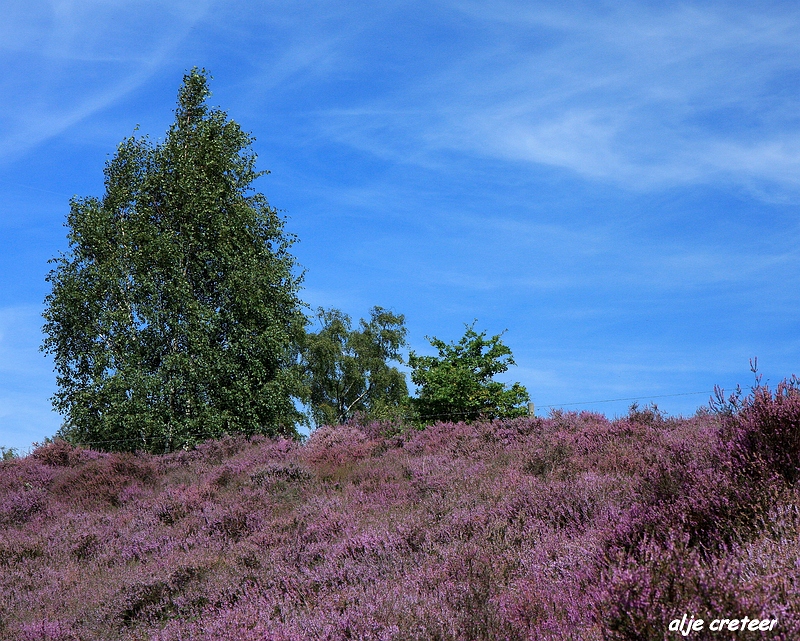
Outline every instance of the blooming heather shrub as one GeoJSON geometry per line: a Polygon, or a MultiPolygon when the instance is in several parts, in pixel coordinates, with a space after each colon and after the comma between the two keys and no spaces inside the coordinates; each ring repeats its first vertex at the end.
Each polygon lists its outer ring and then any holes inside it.
{"type": "Polygon", "coordinates": [[[66,470],[54,481],[53,493],[70,498],[74,502],[84,505],[118,505],[121,498],[120,494],[127,487],[133,484],[148,485],[153,484],[155,477],[155,468],[147,456],[128,453],[116,453],[66,470]]]}
{"type": "MultiPolygon", "coordinates": [[[[799,423],[800,394],[790,385],[782,384],[774,397],[762,387],[743,403],[739,412],[727,415],[720,436],[728,440],[711,439],[705,450],[697,447],[701,442],[668,443],[649,467],[641,483],[642,500],[629,508],[604,556],[605,573],[597,600],[599,618],[610,639],[663,639],[666,622],[687,612],[707,617],[707,613],[745,613],[763,618],[783,612],[782,628],[775,638],[795,638],[789,630],[799,630],[796,617],[786,614],[791,597],[786,591],[776,590],[776,574],[744,564],[741,559],[753,558],[752,548],[778,538],[788,540],[784,533],[774,532],[776,503],[788,500],[772,482],[776,477],[792,486],[798,465],[790,453],[799,423]]],[[[788,539],[795,555],[798,536],[795,528],[788,539]]]]}
{"type": "Polygon", "coordinates": [[[29,563],[45,555],[45,543],[40,537],[36,537],[29,534],[25,536],[19,536],[20,530],[5,530],[0,541],[0,568],[14,568],[23,567],[31,564],[29,563]]]}
{"type": "Polygon", "coordinates": [[[466,639],[534,639],[542,641],[665,638],[665,620],[693,608],[725,615],[774,613],[782,622],[773,639],[800,639],[797,569],[800,552],[799,489],[775,479],[765,494],[754,477],[735,473],[728,442],[719,442],[719,417],[711,416],[649,424],[624,418],[612,422],[596,414],[563,413],[556,417],[477,424],[443,423],[388,439],[376,429],[351,426],[318,430],[305,445],[283,440],[237,438],[163,456],[106,455],[64,466],[31,457],[0,463],[0,503],[5,517],[25,523],[0,528],[0,639],[47,639],[59,633],[85,641],[179,641],[306,640],[462,641],[466,639]],[[29,512],[28,495],[44,502],[29,512]]]}
{"type": "Polygon", "coordinates": [[[550,441],[535,449],[523,466],[523,472],[537,476],[544,476],[553,475],[563,480],[570,478],[574,473],[571,463],[572,453],[570,446],[561,440],[555,440],[555,442],[550,441]]]}
{"type": "Polygon", "coordinates": [[[408,441],[404,447],[413,453],[424,453],[429,452],[438,455],[445,454],[454,458],[480,458],[486,456],[494,456],[504,448],[500,437],[508,438],[512,431],[503,431],[500,420],[489,423],[477,423],[473,424],[444,422],[439,422],[423,430],[412,433],[408,441]]]}
{"type": "MultiPolygon", "coordinates": [[[[689,544],[685,534],[677,532],[665,542],[642,541],[635,552],[622,555],[607,565],[604,580],[595,588],[596,606],[607,639],[636,641],[661,640],[669,637],[665,632],[670,621],[686,613],[704,619],[708,625],[713,618],[725,616],[736,618],[745,615],[761,619],[777,617],[781,625],[771,639],[797,639],[800,632],[800,618],[792,604],[797,605],[796,585],[788,589],[784,578],[793,574],[783,563],[797,563],[797,540],[795,535],[793,549],[763,554],[763,545],[769,540],[765,538],[755,544],[729,547],[724,555],[708,556],[689,544]],[[758,567],[758,561],[766,561],[771,568],[758,567]],[[779,559],[785,560],[776,568],[773,564],[779,559]],[[774,574],[768,569],[784,571],[774,574]]],[[[719,639],[720,635],[707,629],[691,635],[693,639],[719,639]]]]}
{"type": "Polygon", "coordinates": [[[580,411],[582,412],[568,411],[560,409],[553,409],[548,420],[542,424],[544,431],[549,432],[553,432],[562,431],[574,433],[582,432],[589,428],[598,424],[606,425],[610,425],[608,419],[602,415],[594,412],[580,411]]]}
{"type": "MultiPolygon", "coordinates": [[[[199,458],[209,463],[216,464],[230,458],[255,445],[263,444],[270,441],[265,437],[258,435],[248,438],[240,435],[232,436],[228,435],[220,439],[213,440],[209,440],[196,446],[190,458],[195,459],[199,458]]],[[[284,441],[287,439],[280,439],[284,441]]]]}
{"type": "Polygon", "coordinates": [[[53,621],[45,619],[36,622],[25,624],[22,628],[19,633],[18,641],[80,641],[80,638],[73,632],[71,624],[61,621],[53,621]]]}
{"type": "Polygon", "coordinates": [[[632,506],[618,531],[627,546],[634,545],[642,538],[671,536],[675,529],[685,532],[691,545],[710,546],[726,543],[744,532],[745,528],[756,523],[764,503],[746,488],[739,485],[732,479],[726,460],[697,461],[686,447],[666,451],[668,456],[654,460],[643,475],[640,490],[641,500],[632,506]]]}
{"type": "Polygon", "coordinates": [[[208,599],[203,595],[204,581],[209,569],[202,565],[181,565],[165,574],[161,568],[156,568],[157,576],[138,576],[127,582],[121,587],[107,605],[107,609],[115,625],[130,628],[145,622],[160,624],[171,619],[196,617],[208,603],[208,599]]]}
{"type": "Polygon", "coordinates": [[[72,548],[71,553],[77,560],[82,561],[90,559],[95,556],[100,546],[100,542],[97,535],[93,531],[79,536],[76,543],[72,548]]]}
{"type": "Polygon", "coordinates": [[[98,452],[79,447],[74,446],[60,439],[54,441],[36,448],[31,455],[33,458],[51,466],[70,467],[92,460],[96,460],[105,456],[103,453],[98,452]]]}
{"type": "Polygon", "coordinates": [[[0,463],[0,496],[6,492],[10,492],[20,489],[44,489],[48,488],[56,476],[56,472],[52,469],[42,465],[30,457],[26,457],[0,463]]]}
{"type": "Polygon", "coordinates": [[[138,455],[126,452],[112,454],[107,458],[109,468],[112,473],[122,478],[125,482],[136,481],[145,485],[151,485],[155,481],[156,475],[156,469],[152,462],[151,457],[146,455],[138,455]]]}
{"type": "Polygon", "coordinates": [[[335,466],[354,461],[367,456],[376,445],[361,429],[348,425],[339,425],[335,426],[323,426],[315,430],[302,450],[302,458],[313,464],[321,464],[326,463],[335,466]]]}
{"type": "Polygon", "coordinates": [[[259,529],[260,521],[257,516],[248,512],[244,507],[237,506],[221,514],[210,523],[210,531],[219,534],[225,538],[232,541],[240,541],[259,529]]]}
{"type": "Polygon", "coordinates": [[[27,458],[4,462],[0,476],[0,528],[24,527],[34,518],[46,518],[49,504],[49,496],[48,489],[54,477],[52,471],[27,458]]]}
{"type": "Polygon", "coordinates": [[[204,504],[212,495],[207,487],[200,488],[196,486],[179,485],[179,486],[167,488],[163,494],[156,501],[154,507],[154,513],[158,520],[167,525],[174,525],[189,515],[201,511],[204,504]]]}
{"type": "Polygon", "coordinates": [[[47,501],[47,494],[43,489],[25,488],[16,492],[5,494],[0,500],[0,526],[7,527],[18,527],[27,523],[36,513],[40,512],[45,508],[47,501]]]}
{"type": "Polygon", "coordinates": [[[371,420],[360,412],[356,412],[356,414],[344,424],[355,427],[363,432],[372,440],[388,439],[397,445],[400,441],[396,438],[401,437],[409,431],[416,428],[410,425],[399,418],[376,420],[371,420]]]}
{"type": "Polygon", "coordinates": [[[210,479],[210,485],[216,489],[239,487],[244,481],[242,474],[244,466],[237,461],[222,464],[215,470],[210,479]]]}
{"type": "Polygon", "coordinates": [[[725,434],[730,440],[731,453],[740,470],[749,475],[764,479],[776,475],[788,483],[795,484],[800,478],[800,381],[793,379],[779,383],[774,395],[768,387],[758,386],[751,396],[745,399],[739,412],[727,418],[725,434]]]}
{"type": "Polygon", "coordinates": [[[304,467],[292,462],[284,463],[272,462],[253,473],[250,477],[251,482],[257,486],[268,486],[274,483],[282,481],[287,482],[299,482],[306,481],[313,478],[313,473],[304,467]]]}
{"type": "MultiPolygon", "coordinates": [[[[597,611],[607,639],[638,641],[659,640],[667,638],[666,630],[670,620],[681,614],[706,612],[711,596],[707,590],[716,585],[714,568],[709,567],[696,548],[690,547],[681,532],[671,534],[666,541],[641,540],[634,551],[627,553],[621,552],[617,558],[608,559],[604,579],[596,591],[597,611]]],[[[739,608],[729,609],[731,594],[725,594],[726,606],[721,612],[738,612],[739,608]]]]}
{"type": "MultiPolygon", "coordinates": [[[[644,424],[624,419],[611,422],[585,419],[580,422],[581,430],[563,429],[556,434],[570,435],[573,452],[583,464],[598,472],[627,475],[635,477],[648,467],[647,457],[659,450],[664,438],[663,434],[644,424]]],[[[558,438],[555,434],[550,440],[558,438]]]]}

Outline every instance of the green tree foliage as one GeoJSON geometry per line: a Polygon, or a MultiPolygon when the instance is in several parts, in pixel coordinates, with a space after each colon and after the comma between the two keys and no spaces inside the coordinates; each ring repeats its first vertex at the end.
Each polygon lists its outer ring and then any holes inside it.
{"type": "Polygon", "coordinates": [[[7,448],[3,446],[0,446],[0,461],[5,461],[12,460],[17,458],[17,448],[7,448]]]}
{"type": "Polygon", "coordinates": [[[391,360],[402,364],[402,358],[399,351],[405,344],[406,329],[404,325],[404,316],[395,314],[380,307],[371,309],[370,321],[361,319],[358,329],[352,329],[350,317],[339,310],[319,308],[317,318],[320,328],[318,332],[307,334],[304,355],[306,382],[313,421],[318,426],[325,424],[342,424],[357,414],[369,419],[382,419],[395,417],[407,402],[408,392],[404,374],[390,364],[391,360]]]}
{"type": "Polygon", "coordinates": [[[251,137],[223,112],[205,105],[209,93],[205,71],[193,70],[183,78],[175,119],[163,143],[132,137],[122,142],[105,169],[105,196],[72,199],[68,220],[69,252],[61,255],[47,278],[53,289],[46,299],[44,351],[54,356],[58,388],[52,403],[66,418],[61,435],[72,442],[93,443],[104,449],[166,451],[227,433],[296,435],[295,423],[300,417],[292,399],[301,391],[295,353],[306,321],[297,295],[301,279],[294,274],[296,263],[289,250],[294,238],[284,233],[281,217],[251,185],[263,172],[256,171],[251,137]]]}
{"type": "Polygon", "coordinates": [[[517,417],[526,414],[525,404],[529,399],[528,391],[521,384],[515,383],[509,387],[492,379],[495,375],[507,371],[508,367],[515,364],[510,349],[500,341],[501,334],[487,339],[486,332],[476,333],[473,325],[466,327],[466,332],[459,342],[448,344],[434,337],[427,340],[439,351],[439,356],[420,356],[412,351],[409,356],[409,365],[412,369],[411,380],[419,388],[417,397],[413,399],[414,407],[421,420],[470,420],[517,417]]]}

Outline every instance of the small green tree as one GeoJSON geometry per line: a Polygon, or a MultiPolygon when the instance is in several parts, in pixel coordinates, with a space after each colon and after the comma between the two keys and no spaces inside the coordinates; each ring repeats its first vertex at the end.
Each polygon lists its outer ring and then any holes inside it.
{"type": "Polygon", "coordinates": [[[312,417],[316,426],[327,424],[342,424],[359,413],[368,419],[382,419],[395,417],[409,397],[404,374],[390,364],[391,360],[402,364],[400,350],[405,344],[406,329],[404,325],[404,316],[395,314],[380,307],[371,309],[369,321],[361,319],[358,329],[352,329],[350,317],[339,310],[318,308],[319,331],[307,335],[304,356],[307,389],[312,417]]]}
{"type": "Polygon", "coordinates": [[[193,70],[183,78],[175,120],[162,144],[132,137],[122,142],[105,168],[105,196],[72,199],[68,220],[69,253],[60,255],[47,279],[53,288],[46,301],[43,351],[53,354],[58,388],[52,403],[66,419],[60,435],[71,442],[90,443],[102,449],[165,451],[227,433],[296,435],[295,423],[301,417],[292,400],[301,391],[295,353],[306,323],[297,294],[300,282],[289,248],[294,239],[283,232],[283,222],[261,193],[253,193],[252,184],[263,172],[256,171],[251,137],[221,111],[207,107],[208,88],[205,71],[193,70]]]}
{"type": "Polygon", "coordinates": [[[510,386],[492,379],[495,375],[507,371],[508,367],[515,364],[510,349],[500,341],[501,334],[487,339],[486,332],[475,333],[474,324],[466,326],[465,334],[458,343],[446,343],[434,337],[427,340],[439,351],[439,356],[420,356],[412,351],[409,356],[409,365],[412,369],[411,378],[413,383],[419,387],[418,396],[411,400],[421,421],[440,420],[471,420],[515,417],[524,415],[529,397],[527,390],[518,382],[510,386]]]}
{"type": "Polygon", "coordinates": [[[0,446],[0,461],[5,461],[12,460],[17,458],[17,449],[12,447],[13,448],[7,448],[3,446],[0,446]]]}

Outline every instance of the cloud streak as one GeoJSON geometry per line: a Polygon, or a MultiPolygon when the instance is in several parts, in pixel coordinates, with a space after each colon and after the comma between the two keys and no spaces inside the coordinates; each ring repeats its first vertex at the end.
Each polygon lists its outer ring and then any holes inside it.
{"type": "Polygon", "coordinates": [[[800,187],[800,121],[797,116],[800,99],[800,42],[796,37],[800,23],[800,13],[792,7],[738,8],[726,4],[649,8],[623,2],[602,13],[574,3],[563,8],[545,4],[511,3],[494,7],[460,4],[456,5],[483,35],[472,45],[461,44],[460,55],[440,64],[401,91],[364,103],[349,113],[332,113],[331,133],[339,139],[380,155],[408,159],[410,149],[417,149],[416,157],[451,151],[562,168],[587,178],[641,190],[722,181],[748,187],[757,182],[793,190],[800,187]]]}
{"type": "Polygon", "coordinates": [[[154,75],[211,7],[211,1],[161,3],[132,1],[117,3],[59,0],[25,2],[13,0],[8,4],[0,32],[0,96],[0,110],[5,118],[0,123],[0,162],[8,162],[117,102],[141,86],[154,75]]]}

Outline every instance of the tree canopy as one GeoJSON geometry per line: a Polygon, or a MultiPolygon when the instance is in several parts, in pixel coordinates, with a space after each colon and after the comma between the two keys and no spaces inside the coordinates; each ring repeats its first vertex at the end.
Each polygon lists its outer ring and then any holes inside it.
{"type": "Polygon", "coordinates": [[[475,333],[474,324],[466,326],[465,335],[456,343],[447,343],[434,337],[427,339],[438,351],[438,356],[421,356],[411,351],[408,362],[412,370],[411,377],[413,383],[418,386],[418,395],[413,400],[413,405],[421,420],[471,420],[515,417],[524,415],[529,397],[527,390],[519,382],[510,386],[492,379],[497,374],[504,373],[514,362],[511,350],[501,342],[501,334],[487,339],[486,332],[475,333]]]}
{"type": "Polygon", "coordinates": [[[174,120],[162,144],[134,136],[123,141],[105,168],[105,196],[71,199],[68,221],[69,251],[52,261],[56,265],[47,278],[53,289],[46,299],[43,351],[54,356],[58,388],[52,403],[66,417],[60,436],[103,449],[166,451],[225,433],[296,435],[295,423],[301,418],[293,399],[302,392],[296,361],[305,321],[298,295],[300,280],[290,248],[294,239],[284,231],[284,223],[263,194],[254,191],[253,182],[264,173],[256,170],[251,136],[221,110],[207,107],[208,81],[205,71],[194,69],[183,78],[174,120]]]}
{"type": "Polygon", "coordinates": [[[318,308],[319,331],[308,334],[304,354],[305,372],[312,417],[316,425],[343,423],[359,414],[368,419],[393,418],[408,399],[405,375],[389,362],[403,362],[399,351],[405,344],[406,329],[403,316],[375,306],[371,311],[369,321],[361,319],[358,329],[353,329],[350,317],[339,310],[318,308]]]}

